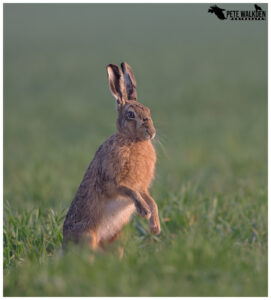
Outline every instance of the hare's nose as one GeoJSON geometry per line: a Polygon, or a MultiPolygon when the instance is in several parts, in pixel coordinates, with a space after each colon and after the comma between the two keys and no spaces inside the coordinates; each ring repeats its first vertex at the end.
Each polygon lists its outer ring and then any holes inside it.
{"type": "Polygon", "coordinates": [[[149,120],[149,118],[143,118],[144,123],[145,122],[149,120]]]}

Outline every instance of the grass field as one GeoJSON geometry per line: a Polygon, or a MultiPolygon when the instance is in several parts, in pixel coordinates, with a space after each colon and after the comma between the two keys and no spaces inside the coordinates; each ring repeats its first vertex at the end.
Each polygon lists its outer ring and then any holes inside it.
{"type": "MultiPolygon", "coordinates": [[[[4,4],[4,296],[267,296],[267,22],[239,21],[220,21],[213,15],[207,13],[209,5],[157,5],[83,4],[79,5],[19,4],[4,4]],[[150,107],[157,132],[155,144],[158,157],[156,177],[150,192],[159,205],[162,233],[157,237],[150,234],[146,221],[136,216],[125,229],[120,240],[105,253],[90,254],[87,249],[72,248],[66,255],[60,255],[64,217],[87,167],[99,145],[115,131],[115,103],[108,89],[105,66],[109,63],[119,63],[126,60],[133,68],[137,79],[139,100],[150,107]],[[122,245],[125,250],[123,260],[118,260],[117,245],[122,245]]],[[[253,5],[226,4],[225,9],[253,9],[253,5]]]]}

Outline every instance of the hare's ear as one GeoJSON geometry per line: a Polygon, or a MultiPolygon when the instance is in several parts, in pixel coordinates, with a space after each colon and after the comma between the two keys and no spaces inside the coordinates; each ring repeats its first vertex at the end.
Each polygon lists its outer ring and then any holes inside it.
{"type": "Polygon", "coordinates": [[[121,65],[124,76],[125,83],[126,87],[127,95],[127,100],[137,100],[136,82],[135,77],[131,68],[126,62],[121,63],[121,65]]]}
{"type": "Polygon", "coordinates": [[[116,100],[118,106],[122,105],[126,102],[127,98],[126,90],[124,80],[123,74],[121,70],[118,66],[113,64],[109,64],[107,67],[109,86],[112,94],[116,100]]]}

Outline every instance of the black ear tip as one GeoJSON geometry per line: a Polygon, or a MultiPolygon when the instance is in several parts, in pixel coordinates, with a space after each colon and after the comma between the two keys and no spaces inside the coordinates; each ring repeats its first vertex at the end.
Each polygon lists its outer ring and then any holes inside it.
{"type": "Polygon", "coordinates": [[[107,67],[116,68],[120,68],[115,64],[113,64],[111,63],[107,65],[107,67]]]}
{"type": "Polygon", "coordinates": [[[108,64],[107,67],[107,71],[112,70],[114,74],[120,76],[121,72],[120,68],[116,65],[114,64],[108,64]]]}
{"type": "Polygon", "coordinates": [[[116,66],[117,65],[112,64],[108,64],[106,67],[106,69],[107,71],[111,69],[111,70],[115,70],[116,66]]]}
{"type": "Polygon", "coordinates": [[[121,68],[123,72],[125,71],[127,63],[126,62],[122,62],[121,64],[121,68]]]}

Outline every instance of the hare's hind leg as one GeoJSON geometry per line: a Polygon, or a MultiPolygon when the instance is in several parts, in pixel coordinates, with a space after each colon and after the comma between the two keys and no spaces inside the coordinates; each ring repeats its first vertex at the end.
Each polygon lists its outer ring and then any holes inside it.
{"type": "Polygon", "coordinates": [[[64,233],[63,244],[63,249],[66,249],[69,242],[72,242],[76,244],[83,244],[89,246],[91,249],[96,250],[98,246],[97,235],[95,231],[95,230],[82,231],[76,230],[71,230],[69,231],[64,233]]]}
{"type": "Polygon", "coordinates": [[[88,245],[91,249],[96,250],[98,248],[98,244],[97,235],[95,231],[94,230],[90,230],[89,232],[83,234],[83,242],[88,245]]]}
{"type": "MultiPolygon", "coordinates": [[[[120,231],[115,234],[115,235],[105,242],[101,242],[99,246],[100,247],[105,251],[106,251],[107,246],[108,246],[118,239],[120,236],[122,232],[123,231],[120,231]]],[[[120,245],[119,244],[117,250],[119,259],[122,260],[124,253],[124,248],[120,245]]]]}
{"type": "Polygon", "coordinates": [[[115,234],[111,237],[105,241],[101,241],[99,244],[99,248],[100,247],[105,250],[107,246],[108,246],[118,239],[120,236],[122,232],[121,230],[115,234]]]}

